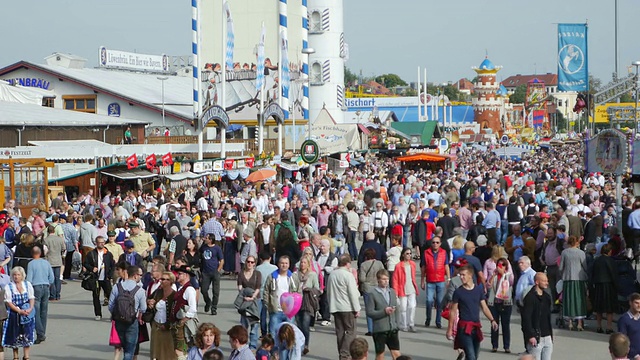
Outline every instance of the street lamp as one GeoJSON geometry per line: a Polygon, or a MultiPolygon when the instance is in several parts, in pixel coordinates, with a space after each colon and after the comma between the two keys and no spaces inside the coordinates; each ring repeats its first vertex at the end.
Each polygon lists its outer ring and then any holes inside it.
{"type": "Polygon", "coordinates": [[[169,78],[165,76],[163,77],[157,77],[157,79],[161,81],[162,87],[161,98],[162,96],[162,120],[163,128],[167,127],[166,126],[165,123],[165,109],[164,90],[164,82],[169,78]]]}
{"type": "Polygon", "coordinates": [[[638,131],[638,69],[640,66],[640,61],[635,61],[631,64],[635,67],[636,72],[635,77],[635,98],[634,119],[634,138],[635,140],[635,135],[638,131]]]}
{"type": "MultiPolygon", "coordinates": [[[[302,49],[302,53],[306,55],[307,55],[307,64],[311,63],[310,62],[310,55],[314,54],[316,52],[314,48],[307,47],[307,48],[302,49]]],[[[308,139],[311,139],[312,130],[311,119],[309,116],[308,123],[308,139]]],[[[308,173],[308,177],[309,183],[311,183],[311,179],[312,173],[311,164],[309,164],[308,173]]],[[[308,76],[305,81],[309,81],[309,80],[308,76]]],[[[294,126],[294,130],[295,132],[295,128],[294,126]]]]}

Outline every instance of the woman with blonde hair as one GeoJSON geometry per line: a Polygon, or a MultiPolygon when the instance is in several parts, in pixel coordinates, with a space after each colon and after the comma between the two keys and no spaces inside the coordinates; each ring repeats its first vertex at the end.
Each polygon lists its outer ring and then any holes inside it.
{"type": "Polygon", "coordinates": [[[213,349],[218,349],[220,342],[220,331],[213,323],[202,323],[198,328],[194,339],[195,341],[195,346],[191,347],[187,355],[187,360],[202,360],[206,352],[213,349]]]}
{"type": "Polygon", "coordinates": [[[320,286],[317,273],[311,269],[311,260],[309,256],[304,256],[304,254],[300,260],[298,269],[293,276],[297,277],[299,285],[299,291],[303,296],[301,308],[295,316],[297,324],[300,326],[305,338],[303,355],[305,355],[309,352],[310,330],[311,319],[319,308],[319,297],[321,293],[320,286]]]}
{"type": "Polygon", "coordinates": [[[464,250],[464,246],[466,242],[466,238],[465,240],[459,232],[452,240],[451,249],[451,253],[450,266],[451,274],[455,270],[453,265],[457,259],[463,256],[465,252],[464,250]]]}
{"type": "Polygon", "coordinates": [[[19,348],[23,347],[23,359],[29,360],[30,346],[34,345],[35,332],[35,299],[34,290],[32,284],[26,280],[26,274],[23,267],[17,266],[11,270],[11,282],[5,286],[5,303],[9,311],[8,318],[4,323],[2,341],[2,346],[12,348],[14,360],[19,358],[19,348]]]}
{"type": "Polygon", "coordinates": [[[171,272],[163,272],[161,276],[161,282],[160,286],[151,296],[147,301],[147,312],[152,314],[153,318],[150,323],[151,327],[150,346],[151,358],[158,360],[175,360],[175,355],[171,331],[168,318],[175,299],[175,291],[172,286],[174,285],[176,280],[175,275],[171,272]]]}
{"type": "Polygon", "coordinates": [[[224,263],[223,265],[224,275],[235,275],[238,271],[236,267],[236,260],[237,246],[238,236],[243,236],[236,233],[236,221],[232,220],[228,221],[225,229],[223,245],[224,263]]]}

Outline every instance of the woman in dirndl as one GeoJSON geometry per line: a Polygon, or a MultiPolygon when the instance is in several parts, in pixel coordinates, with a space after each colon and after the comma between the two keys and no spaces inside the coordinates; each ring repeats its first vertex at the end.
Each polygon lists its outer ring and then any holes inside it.
{"type": "Polygon", "coordinates": [[[13,359],[19,358],[19,348],[23,347],[23,360],[29,360],[30,346],[34,344],[35,327],[34,294],[32,284],[25,280],[26,275],[23,267],[17,266],[12,269],[11,274],[12,280],[9,284],[5,286],[5,301],[9,311],[8,318],[4,325],[3,329],[2,346],[13,348],[13,359]]]}
{"type": "Polygon", "coordinates": [[[597,332],[602,333],[606,332],[602,327],[603,314],[606,314],[607,326],[606,333],[611,334],[614,332],[613,327],[613,315],[618,309],[617,284],[618,273],[615,262],[612,257],[613,248],[611,241],[602,247],[600,256],[594,261],[590,276],[590,287],[589,291],[591,300],[593,305],[593,310],[596,314],[597,332]]]}
{"type": "Polygon", "coordinates": [[[577,321],[577,331],[583,331],[583,320],[587,314],[587,282],[588,278],[587,271],[586,255],[579,247],[579,242],[576,236],[570,236],[567,242],[570,247],[562,251],[559,267],[559,271],[563,279],[562,302],[563,316],[569,320],[568,330],[573,330],[574,326],[573,321],[577,321]]]}

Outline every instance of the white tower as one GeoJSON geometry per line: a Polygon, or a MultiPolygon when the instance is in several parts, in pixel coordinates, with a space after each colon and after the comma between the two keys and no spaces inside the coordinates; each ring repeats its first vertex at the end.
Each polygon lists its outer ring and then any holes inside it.
{"type": "Polygon", "coordinates": [[[309,25],[308,38],[309,46],[316,51],[309,58],[309,121],[314,122],[323,107],[327,110],[337,123],[344,123],[344,67],[348,52],[344,39],[344,23],[343,0],[308,0],[308,13],[309,25]]]}

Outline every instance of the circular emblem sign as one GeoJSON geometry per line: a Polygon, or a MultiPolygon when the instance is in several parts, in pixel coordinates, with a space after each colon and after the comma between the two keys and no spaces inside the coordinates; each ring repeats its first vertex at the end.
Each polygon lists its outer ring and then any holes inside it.
{"type": "Polygon", "coordinates": [[[308,139],[303,142],[300,150],[301,154],[301,157],[303,161],[309,164],[315,163],[318,159],[320,154],[320,150],[318,145],[316,141],[308,139]]]}

